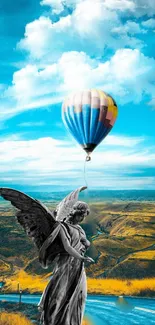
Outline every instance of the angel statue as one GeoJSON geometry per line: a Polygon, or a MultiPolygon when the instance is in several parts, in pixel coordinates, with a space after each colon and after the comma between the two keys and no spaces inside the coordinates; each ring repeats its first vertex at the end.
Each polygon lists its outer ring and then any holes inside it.
{"type": "Polygon", "coordinates": [[[85,302],[87,293],[86,280],[86,276],[84,268],[84,261],[94,262],[92,258],[84,256],[84,255],[90,244],[83,229],[79,224],[90,212],[88,205],[84,202],[78,201],[78,194],[87,187],[81,187],[71,193],[58,204],[56,210],[51,211],[43,204],[39,201],[23,193],[13,189],[7,188],[0,188],[0,195],[5,199],[9,201],[19,210],[16,215],[18,221],[22,226],[29,237],[31,238],[38,250],[39,261],[44,269],[52,264],[53,268],[52,276],[48,284],[43,293],[39,303],[38,308],[41,314],[40,322],[44,325],[81,325],[84,312],[85,302]]]}

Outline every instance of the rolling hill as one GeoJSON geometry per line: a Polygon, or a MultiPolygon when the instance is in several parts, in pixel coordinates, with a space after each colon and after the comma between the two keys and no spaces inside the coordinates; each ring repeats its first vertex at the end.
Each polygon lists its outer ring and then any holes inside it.
{"type": "MultiPolygon", "coordinates": [[[[90,204],[91,211],[91,215],[86,218],[82,226],[86,233],[88,238],[91,242],[91,246],[87,254],[91,256],[95,259],[95,264],[86,265],[87,276],[91,277],[100,278],[138,279],[155,277],[155,203],[141,202],[119,202],[117,203],[102,203],[90,204]]],[[[0,225],[1,251],[0,260],[1,258],[0,271],[1,275],[5,277],[13,275],[17,271],[21,269],[28,273],[41,275],[48,274],[52,269],[42,269],[37,258],[37,251],[31,242],[15,219],[15,210],[8,204],[0,204],[0,225]]],[[[47,205],[53,208],[50,203],[47,205]]]]}

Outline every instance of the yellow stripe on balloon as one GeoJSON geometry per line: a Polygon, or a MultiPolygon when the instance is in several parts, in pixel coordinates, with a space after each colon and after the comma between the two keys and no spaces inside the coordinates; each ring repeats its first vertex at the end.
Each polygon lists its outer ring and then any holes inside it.
{"type": "Polygon", "coordinates": [[[118,113],[118,109],[115,105],[114,107],[114,117],[117,117],[118,113]]]}
{"type": "Polygon", "coordinates": [[[108,106],[113,106],[114,104],[114,103],[111,97],[109,96],[107,96],[108,104],[108,106]]]}
{"type": "Polygon", "coordinates": [[[113,105],[108,105],[108,111],[113,113],[113,105]]]}
{"type": "Polygon", "coordinates": [[[102,90],[98,90],[99,95],[101,99],[103,99],[107,97],[107,96],[102,90]]]}

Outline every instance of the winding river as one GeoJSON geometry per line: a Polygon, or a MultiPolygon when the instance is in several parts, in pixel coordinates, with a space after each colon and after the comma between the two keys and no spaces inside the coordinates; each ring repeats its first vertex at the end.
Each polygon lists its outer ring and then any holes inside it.
{"type": "MultiPolygon", "coordinates": [[[[139,298],[125,298],[125,305],[120,304],[118,297],[110,297],[98,295],[88,295],[86,305],[85,314],[90,320],[93,325],[131,325],[135,324],[144,325],[150,325],[155,324],[155,299],[139,298]]],[[[25,303],[38,304],[40,297],[39,295],[22,294],[22,302],[25,303]]],[[[19,302],[19,294],[0,294],[0,300],[2,301],[19,302]]]]}

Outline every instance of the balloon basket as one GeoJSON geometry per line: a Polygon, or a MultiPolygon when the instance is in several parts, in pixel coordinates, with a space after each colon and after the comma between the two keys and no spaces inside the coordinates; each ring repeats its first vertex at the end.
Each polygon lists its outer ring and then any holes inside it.
{"type": "Polygon", "coordinates": [[[88,155],[87,154],[86,159],[87,163],[89,161],[91,161],[91,157],[88,155]]]}

